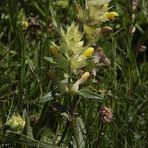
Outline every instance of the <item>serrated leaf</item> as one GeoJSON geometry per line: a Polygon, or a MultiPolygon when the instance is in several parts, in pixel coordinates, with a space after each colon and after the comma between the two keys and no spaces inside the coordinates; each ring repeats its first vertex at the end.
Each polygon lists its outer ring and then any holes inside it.
{"type": "Polygon", "coordinates": [[[103,99],[103,95],[102,97],[101,95],[96,93],[97,92],[94,92],[91,90],[87,88],[83,88],[85,89],[80,89],[77,93],[83,97],[86,98],[93,99],[97,99],[102,100],[103,99]]]}
{"type": "Polygon", "coordinates": [[[22,138],[16,138],[18,139],[12,138],[12,142],[15,143],[24,144],[30,146],[38,147],[39,146],[41,148],[59,148],[59,147],[53,144],[40,142],[36,140],[32,139],[22,138]]]}
{"type": "Polygon", "coordinates": [[[84,123],[82,119],[83,118],[77,117],[76,120],[76,129],[77,127],[76,132],[77,130],[76,136],[78,143],[81,148],[85,148],[85,143],[86,135],[86,131],[84,123]]]}

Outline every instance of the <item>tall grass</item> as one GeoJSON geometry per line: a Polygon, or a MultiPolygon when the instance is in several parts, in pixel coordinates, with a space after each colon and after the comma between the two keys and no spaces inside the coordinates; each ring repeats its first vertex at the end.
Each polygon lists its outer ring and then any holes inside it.
{"type": "MultiPolygon", "coordinates": [[[[1,146],[24,147],[78,147],[95,148],[99,147],[108,148],[116,148],[120,147],[127,148],[146,148],[148,144],[148,109],[147,105],[148,101],[148,74],[147,51],[140,52],[140,47],[147,44],[146,41],[148,38],[146,25],[148,22],[147,18],[148,12],[147,8],[148,2],[144,0],[137,4],[137,9],[133,12],[131,8],[133,4],[126,1],[119,0],[110,2],[119,14],[119,18],[113,22],[103,24],[109,25],[113,28],[113,32],[108,36],[103,36],[97,39],[100,46],[104,48],[105,53],[111,62],[111,67],[107,68],[101,67],[97,67],[97,75],[94,82],[90,78],[84,86],[97,93],[87,92],[81,91],[76,95],[62,91],[63,87],[60,81],[63,77],[65,71],[61,68],[54,66],[50,58],[52,54],[50,51],[51,45],[51,41],[59,44],[61,40],[60,27],[66,30],[66,26],[71,24],[74,21],[80,25],[80,29],[82,32],[82,22],[77,22],[77,13],[76,9],[78,3],[85,8],[85,1],[66,1],[70,4],[68,6],[64,1],[51,1],[45,0],[41,1],[37,0],[29,1],[8,0],[1,2],[0,10],[1,14],[0,29],[0,103],[0,140],[1,146]],[[19,113],[24,119],[26,123],[24,129],[21,133],[7,127],[6,124],[14,113],[19,113]],[[102,123],[100,119],[100,107],[105,106],[110,107],[113,113],[113,118],[111,122],[107,124],[102,123]],[[29,21],[29,25],[26,29],[23,22],[29,21]],[[132,33],[129,30],[135,26],[136,31],[132,33]],[[133,21],[131,18],[134,13],[136,17],[133,21]]],[[[69,83],[80,78],[70,73],[69,83]]],[[[84,36],[86,39],[86,45],[89,40],[84,36]]],[[[87,70],[90,70],[90,65],[87,70]]]]}

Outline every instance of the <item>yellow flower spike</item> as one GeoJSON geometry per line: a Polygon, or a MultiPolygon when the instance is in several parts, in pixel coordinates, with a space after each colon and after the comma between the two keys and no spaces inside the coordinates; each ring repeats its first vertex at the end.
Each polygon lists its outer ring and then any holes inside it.
{"type": "Polygon", "coordinates": [[[108,20],[114,20],[116,16],[117,17],[118,17],[118,13],[113,11],[111,12],[106,12],[104,15],[104,17],[108,20]]]}
{"type": "Polygon", "coordinates": [[[25,120],[18,114],[13,114],[12,117],[10,117],[7,123],[7,125],[8,125],[13,129],[15,129],[21,132],[23,129],[25,125],[25,120]]]}
{"type": "Polygon", "coordinates": [[[94,52],[94,48],[92,47],[90,47],[87,49],[86,50],[83,54],[85,57],[89,57],[92,56],[93,52],[94,52]]]}
{"type": "Polygon", "coordinates": [[[84,81],[85,79],[85,81],[90,77],[90,73],[89,72],[85,72],[81,77],[81,78],[79,79],[84,81]]]}

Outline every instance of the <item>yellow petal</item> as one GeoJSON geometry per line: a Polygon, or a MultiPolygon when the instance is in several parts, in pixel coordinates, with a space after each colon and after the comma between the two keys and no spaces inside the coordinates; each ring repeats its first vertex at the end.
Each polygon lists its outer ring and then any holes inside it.
{"type": "Polygon", "coordinates": [[[94,52],[94,48],[93,47],[89,47],[83,54],[85,57],[89,57],[92,56],[93,52],[94,52]]]}
{"type": "Polygon", "coordinates": [[[89,72],[85,72],[81,77],[80,79],[83,80],[87,80],[90,75],[90,73],[89,72]]]}
{"type": "Polygon", "coordinates": [[[118,13],[113,11],[111,12],[106,12],[104,15],[105,18],[109,20],[114,20],[115,17],[118,17],[118,13]]]}
{"type": "Polygon", "coordinates": [[[82,81],[78,79],[73,85],[71,89],[72,91],[77,92],[79,90],[79,86],[82,82],[82,81]]]}

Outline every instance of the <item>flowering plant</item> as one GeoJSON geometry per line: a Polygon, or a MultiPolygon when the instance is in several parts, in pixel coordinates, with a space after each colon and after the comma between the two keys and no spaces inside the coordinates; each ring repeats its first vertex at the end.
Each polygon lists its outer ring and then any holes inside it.
{"type": "MultiPolygon", "coordinates": [[[[56,109],[61,111],[62,105],[60,102],[60,98],[62,98],[61,102],[68,102],[67,110],[61,112],[61,115],[67,117],[67,124],[64,131],[62,136],[58,142],[58,145],[60,145],[70,125],[76,124],[78,118],[75,115],[75,111],[79,103],[82,98],[97,99],[99,102],[103,100],[104,96],[96,88],[91,86],[95,85],[97,74],[97,69],[102,66],[110,67],[111,63],[105,54],[104,49],[98,45],[99,38],[104,35],[112,32],[112,28],[108,26],[103,26],[103,23],[112,20],[112,21],[118,16],[118,12],[110,11],[109,4],[110,0],[101,1],[93,0],[86,0],[84,9],[80,4],[76,3],[77,11],[77,16],[80,23],[72,22],[71,25],[67,25],[66,30],[62,27],[59,29],[60,39],[55,42],[51,42],[49,50],[51,57],[46,58],[53,66],[48,72],[48,76],[54,86],[57,88],[53,90],[52,89],[50,94],[54,94],[56,97],[56,103],[58,102],[60,107],[56,107],[56,109]]],[[[109,114],[101,114],[102,118],[106,117],[109,114]]],[[[108,120],[111,121],[112,117],[111,115],[108,120]]],[[[51,99],[54,99],[53,95],[51,99]]],[[[77,138],[77,142],[79,141],[77,138]]]]}

